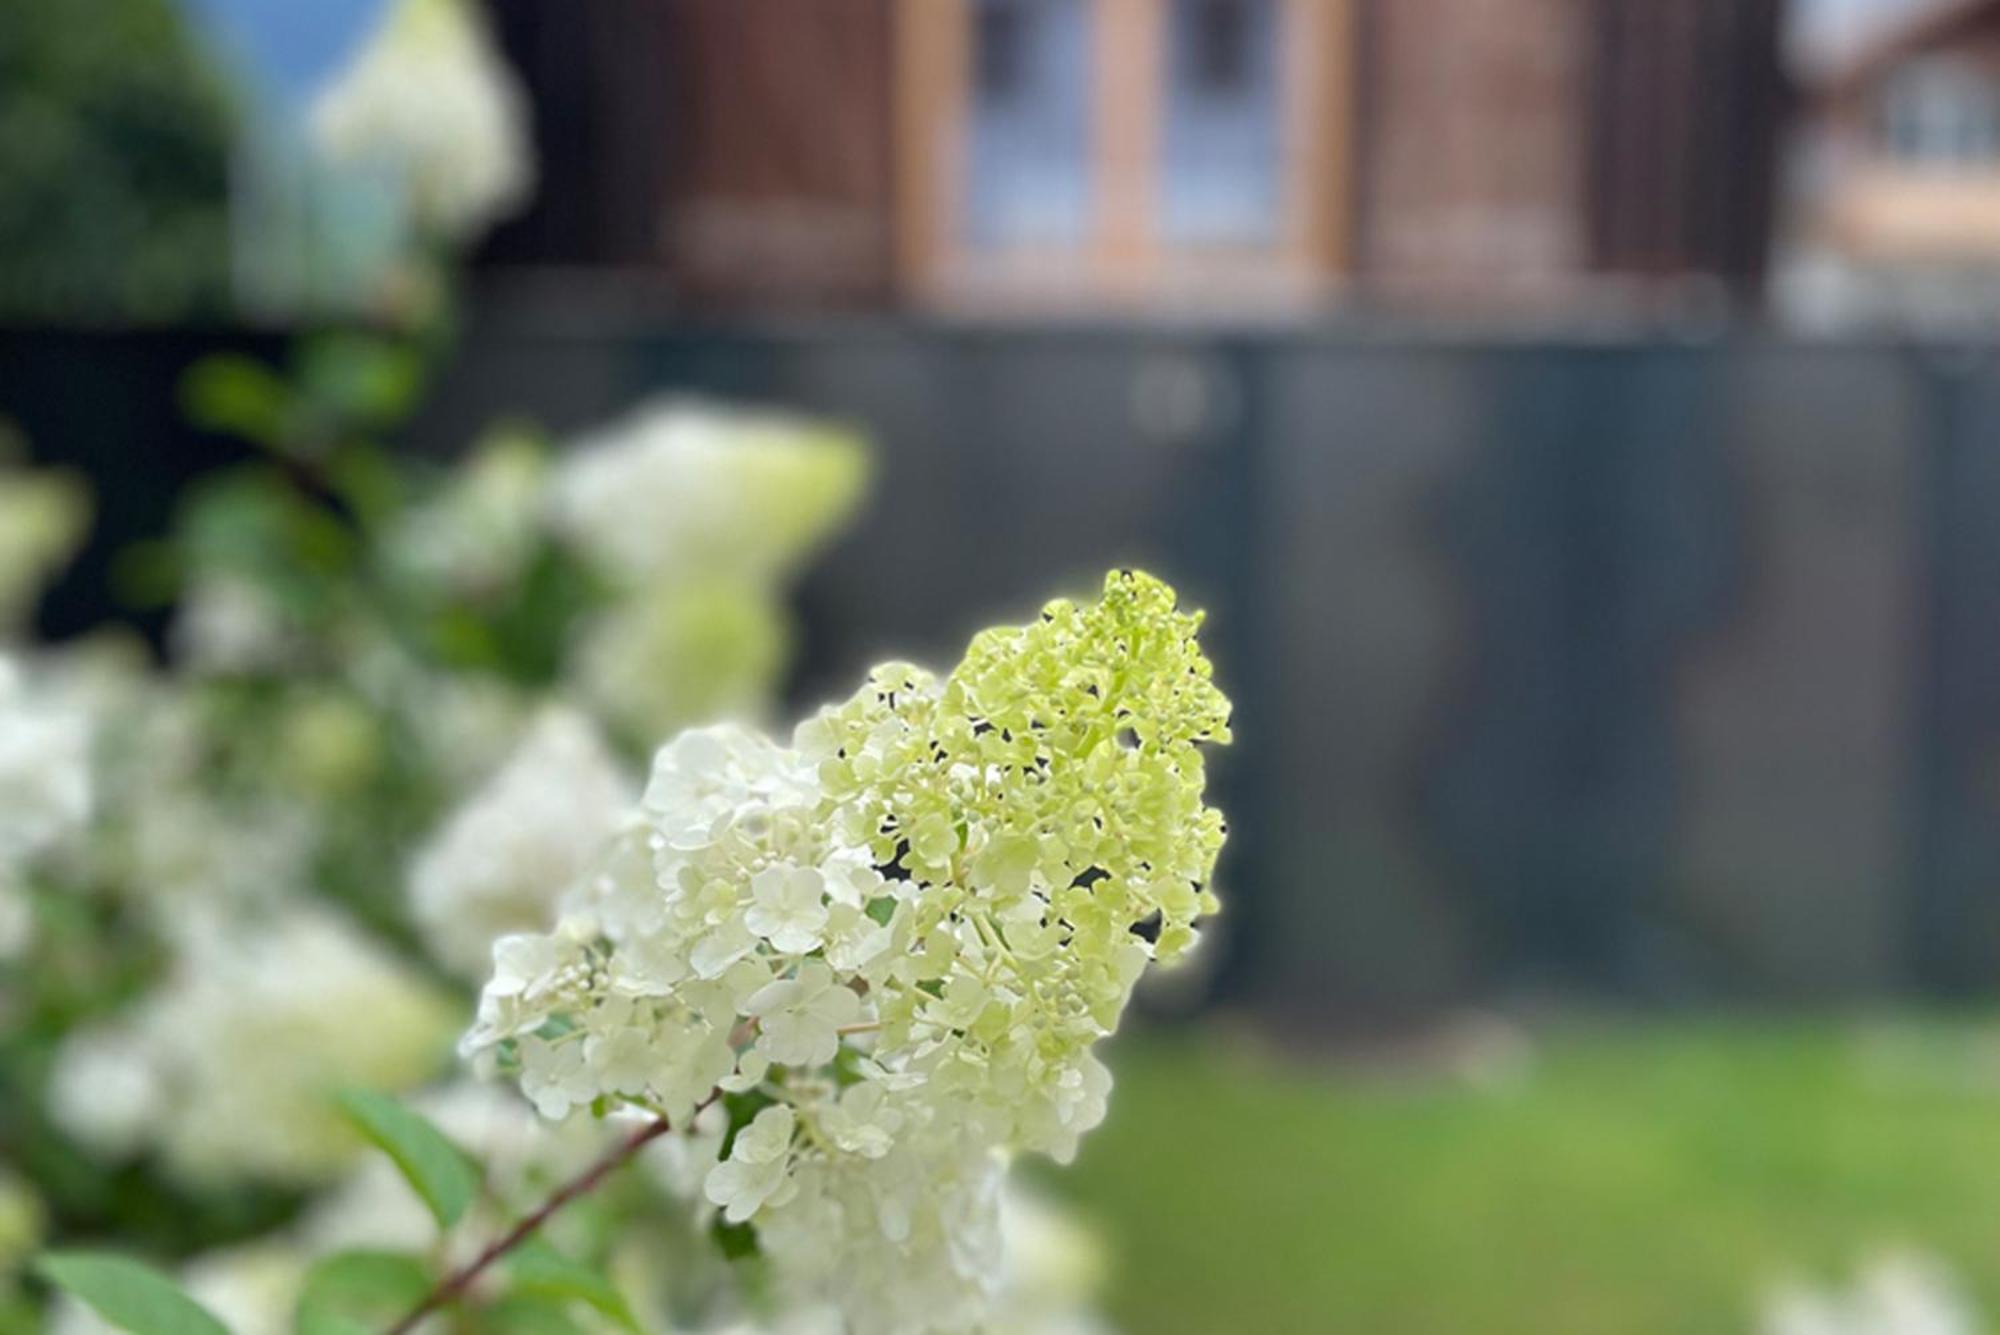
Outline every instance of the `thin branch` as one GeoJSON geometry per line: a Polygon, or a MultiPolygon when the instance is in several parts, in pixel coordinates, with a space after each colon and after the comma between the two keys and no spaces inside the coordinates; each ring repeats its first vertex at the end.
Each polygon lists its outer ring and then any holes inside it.
{"type": "MultiPolygon", "coordinates": [[[[603,1180],[639,1153],[644,1147],[673,1129],[663,1115],[643,1125],[578,1175],[554,1191],[547,1200],[480,1252],[477,1256],[438,1282],[425,1297],[390,1329],[386,1335],[409,1335],[426,1317],[462,1297],[479,1276],[503,1256],[534,1234],[547,1220],[572,1201],[596,1188],[603,1180]]],[[[697,1113],[719,1095],[713,1093],[694,1109],[697,1113]]]]}

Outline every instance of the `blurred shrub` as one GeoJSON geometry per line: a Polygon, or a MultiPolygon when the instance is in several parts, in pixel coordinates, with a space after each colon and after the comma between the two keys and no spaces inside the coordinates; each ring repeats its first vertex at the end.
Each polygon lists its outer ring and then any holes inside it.
{"type": "Polygon", "coordinates": [[[172,0],[12,0],[0,6],[0,214],[0,319],[156,320],[218,309],[226,296],[228,168],[233,115],[221,81],[202,56],[172,0]]]}

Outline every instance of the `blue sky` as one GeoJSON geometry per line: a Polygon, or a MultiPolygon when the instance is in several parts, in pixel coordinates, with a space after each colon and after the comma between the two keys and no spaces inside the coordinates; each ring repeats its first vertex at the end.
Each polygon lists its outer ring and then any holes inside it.
{"type": "Polygon", "coordinates": [[[385,0],[177,0],[205,30],[213,35],[223,50],[247,69],[256,83],[288,102],[302,102],[339,66],[369,29],[385,0]]]}

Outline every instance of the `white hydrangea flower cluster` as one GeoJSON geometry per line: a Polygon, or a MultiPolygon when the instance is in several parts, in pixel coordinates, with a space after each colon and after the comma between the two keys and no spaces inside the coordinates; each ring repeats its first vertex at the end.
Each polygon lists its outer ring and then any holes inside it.
{"type": "Polygon", "coordinates": [[[177,663],[194,675],[237,675],[280,671],[296,663],[304,650],[300,630],[268,591],[242,576],[213,574],[198,579],[184,594],[170,630],[170,644],[177,663]]]}
{"type": "MultiPolygon", "coordinates": [[[[265,911],[300,894],[308,884],[321,832],[320,812],[307,803],[288,799],[269,782],[224,795],[216,777],[228,764],[219,757],[214,723],[201,690],[170,676],[148,677],[136,672],[103,682],[94,714],[101,720],[102,741],[95,758],[95,780],[103,812],[87,855],[88,872],[126,902],[163,942],[173,945],[214,935],[223,924],[265,911]]],[[[303,748],[291,746],[287,755],[303,759],[303,748]]]]}
{"type": "Polygon", "coordinates": [[[389,1090],[412,1089],[435,1072],[453,1022],[454,1005],[411,969],[325,910],[295,905],[260,923],[223,929],[186,941],[174,973],[126,1023],[71,1034],[59,1051],[49,1090],[53,1114],[74,1136],[112,1157],[152,1146],[185,1179],[208,1182],[253,1178],[279,1182],[317,1183],[340,1169],[358,1147],[327,1092],[350,1084],[389,1090]]]}
{"type": "Polygon", "coordinates": [[[599,850],[616,831],[632,798],[626,776],[589,719],[574,710],[554,705],[543,713],[506,765],[436,833],[414,861],[410,884],[412,913],[435,959],[468,978],[481,978],[491,963],[493,941],[510,933],[545,930],[552,924],[560,896],[590,869],[599,850]]]}
{"type": "Polygon", "coordinates": [[[1783,1283],[1767,1295],[1759,1327],[1763,1335],[1972,1335],[1987,1328],[1965,1288],[1948,1267],[1934,1257],[1901,1250],[1882,1253],[1866,1265],[1849,1290],[1829,1291],[1795,1282],[1783,1283]]]}
{"type": "Polygon", "coordinates": [[[393,0],[381,24],[352,63],[322,93],[311,110],[311,130],[322,151],[334,162],[389,172],[406,193],[414,220],[428,232],[450,240],[468,240],[519,206],[533,183],[525,95],[468,0],[393,0]]]}
{"type": "Polygon", "coordinates": [[[33,688],[18,661],[0,653],[0,880],[9,869],[19,869],[83,825],[91,811],[90,730],[86,716],[52,693],[33,688]]]}
{"type": "Polygon", "coordinates": [[[537,440],[517,432],[498,431],[479,444],[436,497],[403,517],[388,538],[389,557],[400,568],[424,582],[442,585],[462,595],[489,596],[510,589],[532,556],[540,536],[547,463],[537,440]]]}
{"type": "Polygon", "coordinates": [[[783,663],[789,638],[778,597],[781,585],[854,509],[866,480],[866,452],[857,436],[821,422],[707,404],[666,400],[650,403],[576,441],[559,459],[550,482],[547,519],[558,540],[576,552],[617,592],[613,604],[581,629],[570,660],[569,672],[592,707],[634,737],[649,742],[692,721],[753,714],[764,701],[783,663]]]}
{"type": "Polygon", "coordinates": [[[866,480],[866,452],[854,433],[826,422],[763,410],[671,398],[642,403],[622,417],[579,437],[560,455],[551,484],[549,519],[558,533],[584,551],[608,577],[634,588],[697,573],[769,582],[790,572],[825,540],[855,504],[866,480]]]}
{"type": "Polygon", "coordinates": [[[0,960],[11,958],[27,948],[34,922],[23,882],[31,866],[86,823],[92,808],[91,731],[85,714],[50,692],[31,687],[19,662],[0,653],[0,960]]]}
{"type": "Polygon", "coordinates": [[[963,1329],[983,1320],[997,1272],[999,1194],[1009,1156],[1024,1150],[1067,1160],[1104,1113],[1111,1080],[1092,1048],[1114,1029],[1146,964],[1180,958],[1196,941],[1196,919],[1218,907],[1208,882],[1225,833],[1219,813],[1204,805],[1203,744],[1228,740],[1227,706],[1194,639],[1200,616],[1178,613],[1171,589],[1144,575],[1116,571],[1096,604],[1051,603],[1030,627],[984,632],[948,679],[901,664],[878,669],[860,693],[800,724],[789,748],[739,726],[689,731],[659,751],[637,814],[552,933],[501,939],[466,1054],[513,1072],[542,1114],[557,1119],[598,1102],[644,1107],[681,1126],[719,1090],[731,1126],[703,1188],[728,1225],[749,1225],[794,1296],[832,1302],[859,1331],[963,1329]]]}

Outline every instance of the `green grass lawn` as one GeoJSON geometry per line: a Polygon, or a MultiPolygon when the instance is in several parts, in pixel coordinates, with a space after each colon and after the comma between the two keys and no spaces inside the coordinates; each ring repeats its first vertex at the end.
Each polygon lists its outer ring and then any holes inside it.
{"type": "Polygon", "coordinates": [[[2000,1314],[2000,1028],[1989,1023],[1645,1024],[1540,1040],[1518,1077],[1481,1087],[1447,1074],[1358,1072],[1259,1055],[1219,1037],[1152,1037],[1123,1044],[1110,1058],[1119,1078],[1108,1124],[1091,1137],[1075,1169],[1055,1179],[1107,1237],[1115,1270],[1108,1305],[1128,1335],[1312,1332],[1552,1334],[1752,1331],[1763,1286],[1781,1273],[1835,1281],[1886,1246],[1917,1246],[1954,1267],[1988,1313],[2000,1314]]]}

